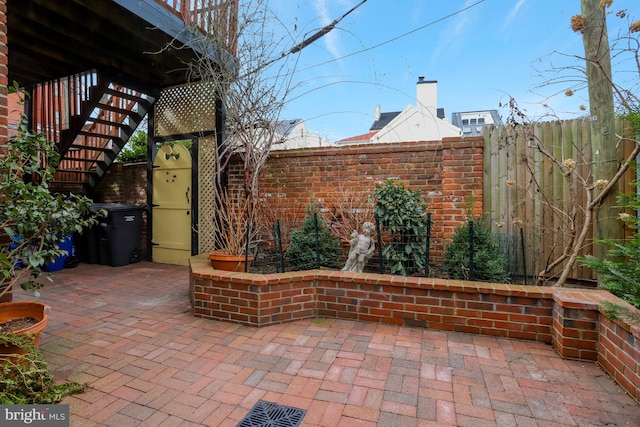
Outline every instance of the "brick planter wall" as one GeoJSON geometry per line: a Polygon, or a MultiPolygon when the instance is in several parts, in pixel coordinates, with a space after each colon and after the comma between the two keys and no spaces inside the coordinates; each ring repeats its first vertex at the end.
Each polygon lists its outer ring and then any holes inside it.
{"type": "Polygon", "coordinates": [[[640,331],[621,322],[608,319],[600,311],[599,302],[605,299],[620,303],[619,299],[605,291],[513,285],[321,270],[314,270],[266,275],[228,272],[213,269],[203,255],[191,259],[191,294],[194,316],[240,323],[251,326],[259,326],[317,317],[326,317],[411,326],[537,341],[552,344],[561,356],[574,359],[597,361],[633,396],[640,401],[640,331]]]}
{"type": "Polygon", "coordinates": [[[636,399],[640,401],[640,330],[636,327],[632,327],[621,322],[608,319],[602,314],[598,326],[598,361],[609,374],[625,389],[636,399]]]}

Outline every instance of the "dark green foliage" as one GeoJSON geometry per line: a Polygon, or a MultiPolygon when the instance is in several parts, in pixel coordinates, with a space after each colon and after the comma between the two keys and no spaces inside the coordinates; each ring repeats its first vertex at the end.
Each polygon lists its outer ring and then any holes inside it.
{"type": "MultiPolygon", "coordinates": [[[[59,157],[55,144],[45,138],[44,134],[29,129],[27,117],[22,113],[17,135],[11,138],[6,145],[0,148],[4,153],[0,158],[0,230],[10,238],[14,246],[0,246],[0,281],[8,285],[5,289],[9,289],[15,284],[36,291],[43,285],[35,279],[40,276],[45,265],[56,260],[60,255],[68,255],[59,246],[71,233],[81,233],[84,229],[97,223],[95,216],[90,210],[92,202],[89,198],[72,194],[67,195],[50,193],[48,184],[53,178],[59,157]]],[[[15,84],[9,91],[19,92],[19,87],[15,84]]]]}
{"type": "Polygon", "coordinates": [[[42,358],[41,352],[34,347],[32,337],[13,334],[0,334],[0,346],[7,345],[16,345],[27,352],[23,355],[12,355],[11,359],[0,359],[0,404],[51,404],[58,403],[65,396],[85,391],[88,386],[72,382],[54,385],[54,378],[47,364],[42,358]]]}
{"type": "Polygon", "coordinates": [[[640,312],[629,306],[624,306],[620,304],[613,303],[605,300],[601,302],[601,304],[605,316],[609,318],[609,319],[618,320],[634,325],[640,325],[640,312]]]}
{"type": "Polygon", "coordinates": [[[290,234],[290,244],[286,252],[286,257],[291,267],[295,270],[307,270],[317,268],[317,252],[319,253],[320,263],[320,267],[336,267],[338,259],[340,245],[339,241],[327,227],[323,225],[323,221],[317,217],[318,233],[318,251],[316,251],[316,229],[314,215],[318,216],[318,211],[317,206],[313,205],[308,208],[301,228],[293,229],[290,234]]]}
{"type": "Polygon", "coordinates": [[[137,129],[134,134],[129,139],[127,143],[119,153],[116,160],[122,162],[144,161],[146,159],[147,149],[147,133],[137,129]]]}
{"type": "Polygon", "coordinates": [[[473,270],[470,269],[470,243],[469,239],[470,231],[470,221],[458,228],[455,233],[452,242],[446,248],[445,258],[443,267],[449,278],[463,280],[469,280],[500,283],[505,283],[509,281],[506,257],[502,254],[489,226],[484,219],[475,219],[473,223],[473,270]]]}
{"type": "MultiPolygon", "coordinates": [[[[627,212],[620,215],[622,219],[635,233],[631,238],[623,241],[616,241],[608,239],[596,240],[596,242],[609,248],[608,259],[599,259],[591,255],[581,258],[580,262],[598,273],[599,287],[607,290],[636,307],[640,308],[640,233],[640,218],[638,214],[640,210],[640,193],[636,192],[631,194],[623,194],[618,197],[618,207],[627,212]]],[[[640,192],[640,182],[634,182],[636,187],[640,192]]]]}
{"type": "Polygon", "coordinates": [[[376,203],[374,211],[384,229],[383,234],[387,234],[391,237],[384,242],[382,253],[391,269],[392,274],[408,275],[421,269],[425,269],[426,239],[426,232],[428,225],[426,213],[428,206],[419,190],[406,189],[403,183],[395,184],[392,180],[388,180],[383,186],[377,186],[371,197],[376,203]]]}
{"type": "MultiPolygon", "coordinates": [[[[119,153],[115,161],[124,162],[137,162],[146,160],[147,150],[147,134],[145,131],[137,129],[127,142],[127,143],[119,153]]],[[[178,141],[174,141],[165,143],[172,146],[178,144],[184,145],[187,149],[191,149],[191,140],[182,140],[178,141]]],[[[157,144],[156,148],[159,148],[161,144],[157,144]]]]}

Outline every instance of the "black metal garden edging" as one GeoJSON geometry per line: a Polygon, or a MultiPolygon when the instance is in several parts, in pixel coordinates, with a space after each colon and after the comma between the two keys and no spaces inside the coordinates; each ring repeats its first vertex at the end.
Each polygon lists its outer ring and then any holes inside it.
{"type": "Polygon", "coordinates": [[[377,237],[378,258],[379,262],[379,272],[380,274],[384,274],[384,267],[382,249],[382,239],[380,226],[379,215],[375,213],[375,225],[377,237]]]}
{"type": "Polygon", "coordinates": [[[314,232],[315,236],[316,268],[320,270],[321,264],[320,251],[319,242],[318,215],[314,211],[314,232]]]}
{"type": "Polygon", "coordinates": [[[425,277],[429,277],[430,273],[430,269],[429,265],[430,261],[430,246],[431,232],[431,228],[432,224],[431,219],[432,214],[427,212],[427,228],[426,232],[425,253],[425,277]]]}
{"type": "Polygon", "coordinates": [[[470,219],[469,224],[469,275],[468,279],[473,282],[474,274],[474,226],[473,228],[474,221],[470,219]]]}

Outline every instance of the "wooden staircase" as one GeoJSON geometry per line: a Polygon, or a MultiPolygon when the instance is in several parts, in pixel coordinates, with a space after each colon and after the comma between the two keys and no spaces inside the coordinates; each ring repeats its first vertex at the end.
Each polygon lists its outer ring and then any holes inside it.
{"type": "Polygon", "coordinates": [[[54,179],[51,183],[51,191],[90,194],[154,104],[157,95],[144,94],[116,83],[94,70],[40,84],[31,89],[31,118],[33,128],[44,133],[49,140],[55,141],[61,157],[54,179]]]}

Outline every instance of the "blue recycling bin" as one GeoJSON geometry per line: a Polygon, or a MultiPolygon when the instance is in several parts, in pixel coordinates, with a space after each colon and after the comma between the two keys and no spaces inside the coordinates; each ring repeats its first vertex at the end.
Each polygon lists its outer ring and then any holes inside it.
{"type": "MultiPolygon", "coordinates": [[[[65,267],[65,263],[69,256],[71,256],[73,251],[73,235],[71,234],[64,239],[59,245],[60,249],[65,250],[67,254],[65,255],[61,255],[52,262],[48,263],[43,266],[42,270],[46,272],[53,272],[61,270],[65,267]]],[[[9,248],[11,251],[17,248],[22,238],[17,236],[10,241],[9,248]]],[[[19,261],[16,263],[16,267],[22,267],[22,263],[23,262],[19,261]]]]}
{"type": "Polygon", "coordinates": [[[66,260],[72,255],[73,249],[73,236],[69,235],[59,245],[60,249],[65,250],[68,254],[59,256],[56,260],[48,264],[43,267],[43,271],[50,272],[58,271],[63,269],[65,265],[66,260]]]}

